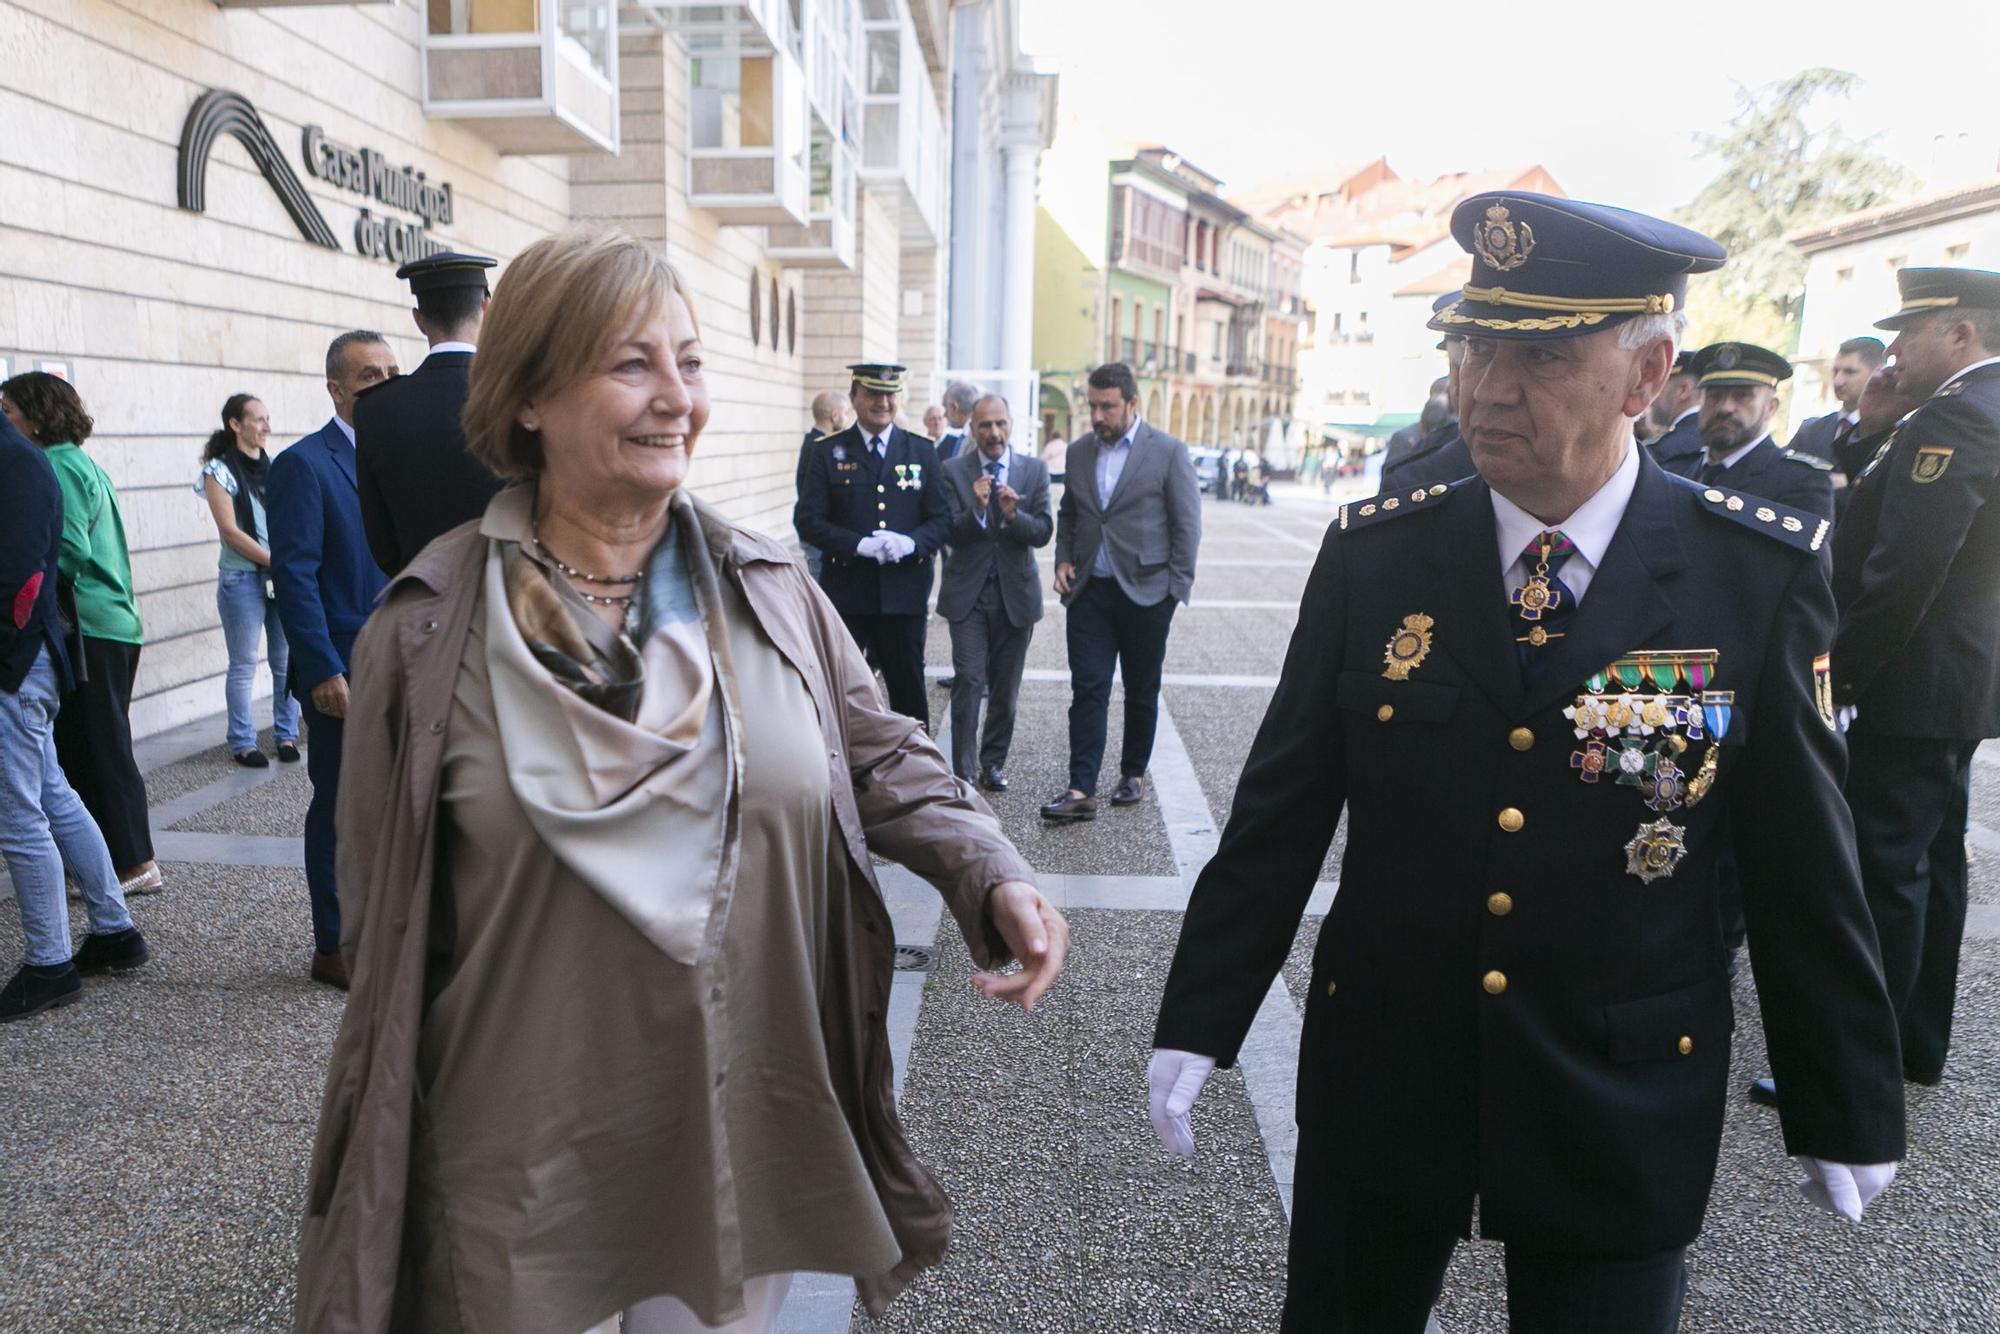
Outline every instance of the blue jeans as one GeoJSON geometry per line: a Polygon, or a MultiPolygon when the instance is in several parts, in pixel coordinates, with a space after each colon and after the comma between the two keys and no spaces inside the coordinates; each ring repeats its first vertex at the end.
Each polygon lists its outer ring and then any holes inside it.
{"type": "Polygon", "coordinates": [[[227,746],[233,755],[256,748],[257,734],[251,710],[251,695],[257,667],[260,630],[266,638],[273,684],[272,703],[276,741],[297,743],[299,732],[299,707],[287,692],[288,648],[275,603],[264,598],[265,571],[219,570],[216,601],[230,658],[225,679],[228,715],[227,746]]]}
{"type": "Polygon", "coordinates": [[[26,938],[25,963],[42,967],[67,965],[73,954],[64,882],[65,867],[78,879],[93,934],[110,934],[133,927],[104,838],[65,777],[56,754],[53,725],[61,703],[47,647],[43,647],[17,693],[0,690],[0,850],[8,867],[26,938]]]}

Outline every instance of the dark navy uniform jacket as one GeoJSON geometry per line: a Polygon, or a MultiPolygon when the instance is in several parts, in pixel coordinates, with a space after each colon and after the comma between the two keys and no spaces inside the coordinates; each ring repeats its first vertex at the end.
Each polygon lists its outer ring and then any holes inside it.
{"type": "MultiPolygon", "coordinates": [[[[1825,518],[1833,517],[1834,507],[1831,464],[1813,455],[1782,449],[1768,435],[1727,469],[1713,484],[1763,498],[1825,518]]],[[[1699,477],[1705,459],[1697,460],[1688,477],[1699,477]]]]}
{"type": "Polygon", "coordinates": [[[1842,611],[1833,650],[1834,695],[1837,703],[1859,705],[1853,728],[1889,736],[1968,740],[2000,735],[2000,506],[1993,503],[2000,469],[2000,365],[1990,365],[1949,382],[1897,426],[1857,481],[1834,541],[1834,590],[1842,611]]]}
{"type": "Polygon", "coordinates": [[[1381,486],[1384,494],[1442,483],[1448,484],[1470,476],[1476,471],[1469,448],[1456,421],[1433,430],[1412,452],[1392,461],[1385,461],[1381,475],[1381,486]]]}
{"type": "Polygon", "coordinates": [[[813,444],[805,458],[793,522],[802,540],[822,550],[821,585],[837,611],[850,615],[926,615],[934,574],[934,558],[949,534],[950,516],[933,444],[927,437],[891,427],[883,460],[876,460],[858,423],[813,444]],[[870,533],[883,529],[903,533],[916,541],[915,553],[888,566],[855,554],[857,544],[870,533]]]}
{"type": "Polygon", "coordinates": [[[378,566],[389,575],[397,574],[429,541],[466,521],[482,517],[489,501],[503,483],[467,451],[461,417],[469,390],[470,352],[431,353],[414,371],[370,387],[355,400],[357,483],[368,544],[378,566]]]}
{"type": "Polygon", "coordinates": [[[1732,829],[1787,1152],[1855,1164],[1899,1160],[1904,1148],[1901,1060],[1841,788],[1845,747],[1823,711],[1815,660],[1832,642],[1834,604],[1816,548],[1828,538],[1823,521],[1671,478],[1643,457],[1635,490],[1601,566],[1532,689],[1522,682],[1487,484],[1475,477],[1417,503],[1409,494],[1341,508],[1311,574],[1280,681],[1247,761],[1222,839],[1192,894],[1154,1042],[1231,1062],[1290,945],[1344,807],[1350,820],[1339,889],[1319,936],[1305,1008],[1298,1095],[1301,1131],[1323,1137],[1356,1185],[1441,1228],[1467,1228],[1476,1194],[1482,1235],[1570,1252],[1640,1254],[1689,1244],[1700,1230],[1722,1132],[1733,1018],[1714,868],[1732,829]],[[1719,763],[1702,798],[1661,814],[1609,772],[1588,783],[1571,758],[1584,747],[1566,713],[1593,674],[1637,650],[1715,650],[1706,689],[1734,692],[1730,708],[1682,758],[1697,770],[1712,745],[1719,763]],[[1660,818],[1680,827],[1687,851],[1672,874],[1646,883],[1629,871],[1628,843],[1660,818]],[[1429,641],[1405,679],[1392,679],[1389,646],[1417,624],[1429,641]]]}
{"type": "Polygon", "coordinates": [[[1698,423],[1698,411],[1689,411],[1665,434],[1646,447],[1652,459],[1669,473],[1692,478],[1700,466],[1704,451],[1698,423]]]}
{"type": "Polygon", "coordinates": [[[42,450],[20,434],[6,418],[0,416],[0,689],[17,693],[43,647],[48,648],[59,689],[66,693],[73,685],[65,641],[66,628],[57,604],[57,564],[63,517],[60,485],[42,450]]]}

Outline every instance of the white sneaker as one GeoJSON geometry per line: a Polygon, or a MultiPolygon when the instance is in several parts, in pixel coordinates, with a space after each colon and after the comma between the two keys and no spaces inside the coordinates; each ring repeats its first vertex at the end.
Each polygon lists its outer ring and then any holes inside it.
{"type": "Polygon", "coordinates": [[[163,885],[163,873],[156,862],[141,872],[120,882],[119,889],[124,896],[141,895],[159,892],[163,885]]]}

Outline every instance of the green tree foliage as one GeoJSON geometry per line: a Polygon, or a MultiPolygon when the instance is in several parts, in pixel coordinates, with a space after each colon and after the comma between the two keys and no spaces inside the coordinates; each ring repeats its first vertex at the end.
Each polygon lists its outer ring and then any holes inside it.
{"type": "Polygon", "coordinates": [[[1691,279],[1689,292],[1690,348],[1726,338],[1755,342],[1789,355],[1796,349],[1806,257],[1783,239],[1791,231],[1838,215],[1908,197],[1916,182],[1909,172],[1862,141],[1844,135],[1835,119],[1819,130],[1812,129],[1814,103],[1821,98],[1845,99],[1861,82],[1852,72],[1812,67],[1758,91],[1739,90],[1739,106],[1725,134],[1697,136],[1704,153],[1719,165],[1718,173],[1679,215],[1679,220],[1724,244],[1730,259],[1720,272],[1691,279]]]}

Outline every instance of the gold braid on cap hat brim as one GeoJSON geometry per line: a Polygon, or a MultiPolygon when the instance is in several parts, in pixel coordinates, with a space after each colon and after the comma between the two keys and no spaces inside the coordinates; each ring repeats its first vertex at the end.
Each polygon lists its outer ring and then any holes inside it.
{"type": "Polygon", "coordinates": [[[1776,388],[1780,383],[1779,377],[1762,372],[1740,369],[1710,371],[1698,379],[1698,385],[1705,386],[1724,382],[1731,383],[1752,383],[1776,388]]]}
{"type": "Polygon", "coordinates": [[[1597,324],[1614,315],[1668,314],[1674,310],[1677,302],[1671,293],[1631,298],[1570,298],[1513,292],[1501,287],[1463,287],[1462,299],[1489,305],[1555,312],[1549,316],[1514,319],[1460,315],[1457,303],[1436,315],[1437,323],[1468,324],[1490,329],[1537,331],[1562,330],[1597,324]]]}

